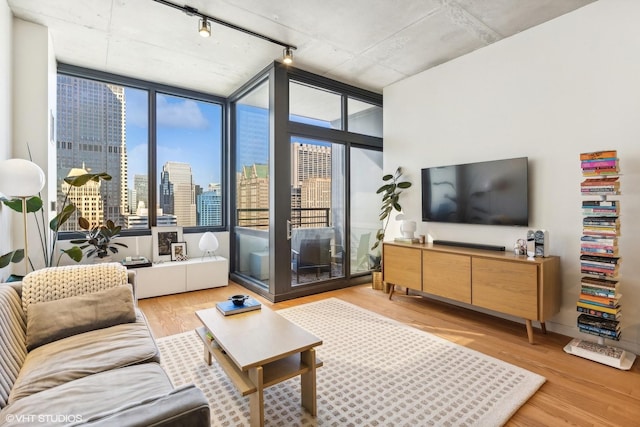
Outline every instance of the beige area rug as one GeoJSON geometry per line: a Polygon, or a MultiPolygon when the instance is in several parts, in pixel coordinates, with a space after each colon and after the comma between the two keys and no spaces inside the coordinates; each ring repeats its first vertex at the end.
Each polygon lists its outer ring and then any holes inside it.
{"type": "MultiPolygon", "coordinates": [[[[325,300],[281,310],[280,314],[321,338],[324,344],[317,348],[317,356],[325,363],[317,372],[318,417],[314,419],[301,407],[299,376],[265,390],[265,412],[266,426],[498,426],[504,424],[515,412],[545,381],[544,377],[472,350],[334,298],[325,300]]],[[[192,382],[204,391],[211,404],[211,421],[213,426],[249,426],[249,399],[239,395],[220,367],[215,363],[208,367],[203,358],[203,346],[194,331],[158,339],[162,363],[176,386],[192,382]]]]}

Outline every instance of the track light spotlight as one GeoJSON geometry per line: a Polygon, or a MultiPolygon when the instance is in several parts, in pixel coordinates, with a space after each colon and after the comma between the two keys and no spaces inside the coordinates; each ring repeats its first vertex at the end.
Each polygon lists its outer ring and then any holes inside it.
{"type": "Polygon", "coordinates": [[[211,37],[211,22],[249,35],[280,46],[284,48],[282,63],[289,64],[293,63],[293,50],[297,49],[296,46],[267,36],[229,22],[201,12],[196,8],[186,5],[180,5],[168,0],[152,0],[155,2],[171,8],[179,10],[185,13],[189,16],[199,16],[199,21],[198,32],[203,37],[211,37]]]}
{"type": "Polygon", "coordinates": [[[199,34],[203,37],[210,37],[211,33],[211,25],[207,18],[204,18],[199,20],[199,34]]]}
{"type": "Polygon", "coordinates": [[[283,52],[283,63],[288,65],[292,63],[293,61],[293,51],[291,47],[286,47],[283,52]]]}

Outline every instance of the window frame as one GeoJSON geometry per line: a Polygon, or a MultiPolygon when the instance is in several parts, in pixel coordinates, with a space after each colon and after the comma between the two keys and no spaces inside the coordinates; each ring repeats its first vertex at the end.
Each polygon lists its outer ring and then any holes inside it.
{"type": "MultiPolygon", "coordinates": [[[[217,232],[228,231],[229,223],[229,197],[228,176],[229,170],[228,147],[227,98],[183,88],[148,81],[62,63],[58,63],[57,74],[97,81],[104,83],[124,86],[146,91],[148,95],[148,150],[147,157],[148,167],[147,171],[149,183],[148,190],[149,204],[154,204],[157,199],[159,180],[157,165],[157,121],[156,98],[158,94],[162,94],[216,104],[220,106],[221,133],[220,156],[221,160],[220,181],[222,191],[221,226],[200,226],[184,227],[183,233],[202,233],[208,231],[217,232]]],[[[134,236],[151,235],[151,229],[157,225],[156,209],[149,209],[149,225],[147,229],[122,229],[121,236],[134,236]]],[[[83,235],[78,231],[67,231],[59,233],[58,240],[68,240],[83,235]]]]}

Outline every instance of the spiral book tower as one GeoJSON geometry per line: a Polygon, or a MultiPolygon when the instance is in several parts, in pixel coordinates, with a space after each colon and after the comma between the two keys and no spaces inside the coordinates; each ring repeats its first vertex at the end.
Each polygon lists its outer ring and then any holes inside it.
{"type": "Polygon", "coordinates": [[[565,346],[565,352],[625,370],[630,369],[636,357],[633,353],[605,344],[605,339],[619,341],[621,334],[621,312],[619,283],[617,279],[621,260],[618,249],[618,239],[620,235],[620,200],[610,200],[610,196],[620,196],[619,161],[616,150],[607,150],[580,154],[582,173],[585,178],[581,184],[581,193],[586,199],[582,201],[583,229],[580,258],[581,274],[581,291],[577,305],[578,316],[577,323],[580,332],[597,336],[597,342],[579,339],[575,339],[565,346]]]}

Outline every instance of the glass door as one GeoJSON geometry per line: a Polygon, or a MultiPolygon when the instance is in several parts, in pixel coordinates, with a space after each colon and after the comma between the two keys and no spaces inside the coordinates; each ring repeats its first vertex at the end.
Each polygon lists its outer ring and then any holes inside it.
{"type": "Polygon", "coordinates": [[[290,224],[291,270],[291,287],[305,286],[345,277],[345,238],[344,234],[345,212],[345,146],[322,140],[293,136],[290,140],[291,149],[290,224]]]}
{"type": "Polygon", "coordinates": [[[350,271],[352,276],[369,273],[373,269],[378,269],[380,265],[380,247],[371,252],[372,246],[376,240],[376,235],[380,225],[379,215],[380,203],[380,195],[376,193],[381,182],[370,177],[382,177],[383,156],[381,151],[358,148],[351,148],[350,155],[350,233],[351,244],[350,259],[350,271]]]}
{"type": "Polygon", "coordinates": [[[265,289],[269,289],[270,264],[269,260],[270,240],[270,200],[269,129],[269,82],[267,79],[235,102],[235,121],[234,132],[236,141],[235,154],[235,190],[234,239],[235,273],[242,276],[265,289]]]}

